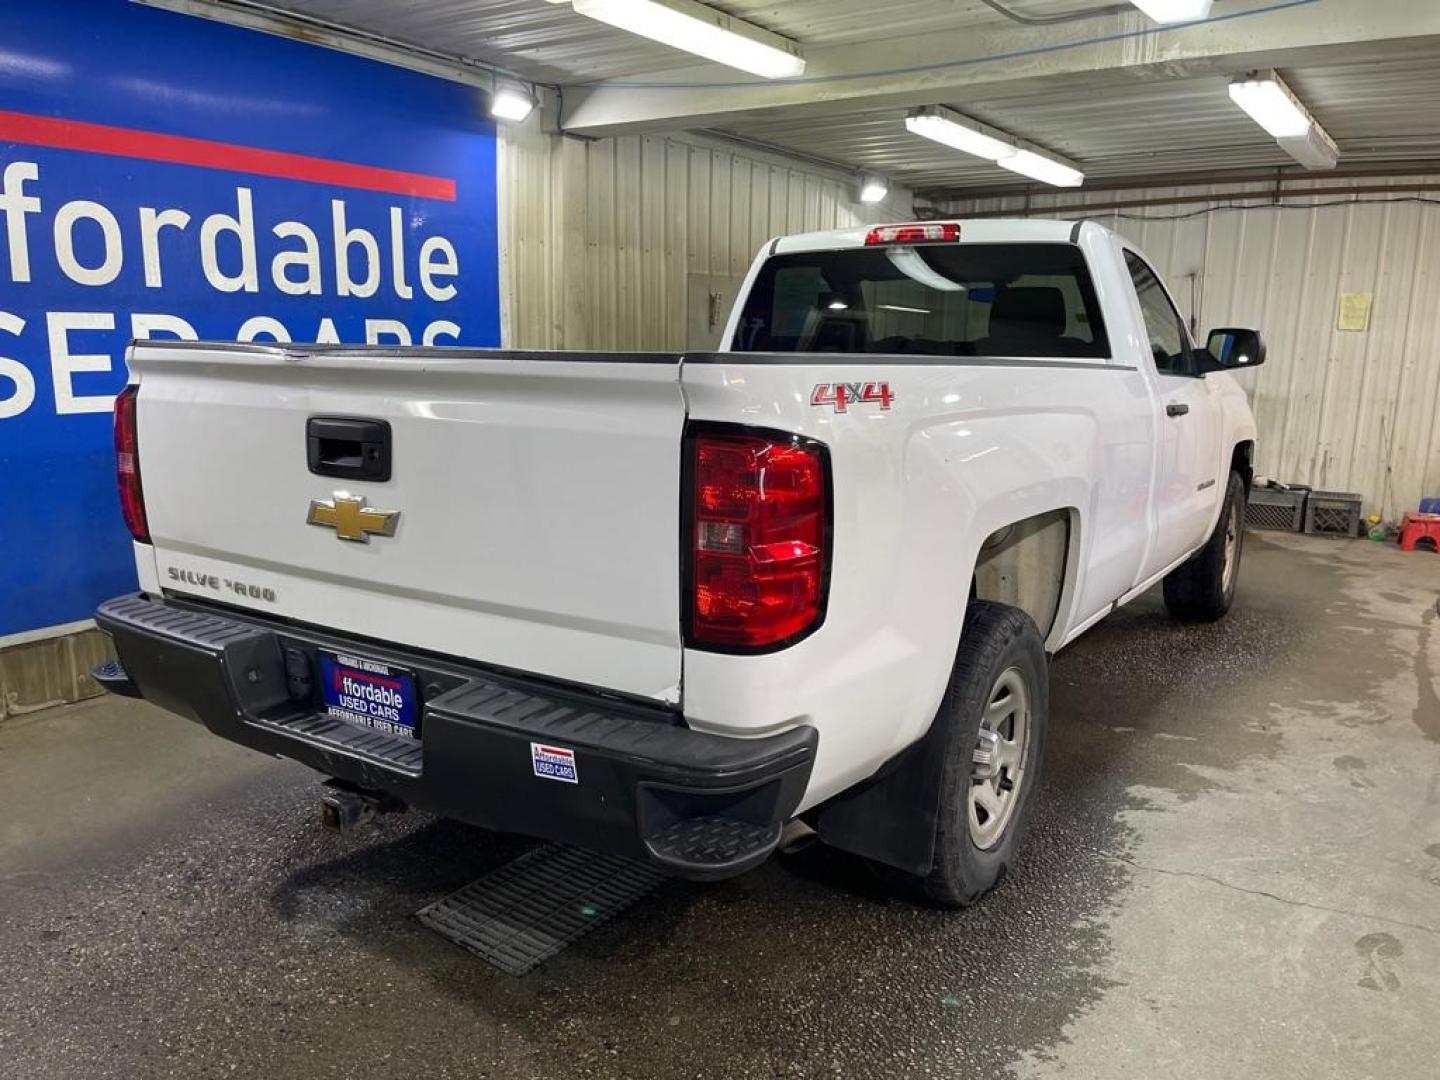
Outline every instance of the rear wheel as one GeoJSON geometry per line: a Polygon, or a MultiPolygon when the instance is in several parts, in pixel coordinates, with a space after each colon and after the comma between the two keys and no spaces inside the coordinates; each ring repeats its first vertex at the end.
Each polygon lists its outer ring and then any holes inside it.
{"type": "Polygon", "coordinates": [[[1040,634],[1030,617],[1017,609],[988,601],[970,603],[952,677],[935,722],[947,726],[940,808],[936,825],[933,863],[927,875],[904,876],[904,884],[925,901],[944,907],[964,907],[977,901],[1002,879],[1015,857],[1038,780],[1048,715],[1048,668],[1040,634]]]}
{"type": "Polygon", "coordinates": [[[1172,617],[1184,621],[1215,621],[1227,613],[1233,601],[1243,547],[1246,496],[1244,481],[1238,473],[1231,472],[1228,479],[1224,505],[1215,529],[1207,543],[1193,556],[1164,578],[1163,593],[1167,609],[1172,617]]]}

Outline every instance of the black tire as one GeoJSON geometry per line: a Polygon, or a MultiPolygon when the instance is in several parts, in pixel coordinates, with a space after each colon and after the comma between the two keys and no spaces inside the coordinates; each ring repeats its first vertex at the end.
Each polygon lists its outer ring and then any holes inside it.
{"type": "Polygon", "coordinates": [[[1233,602],[1243,548],[1246,493],[1244,481],[1238,473],[1232,471],[1228,478],[1224,506],[1211,537],[1197,553],[1165,577],[1163,584],[1164,599],[1169,615],[1177,620],[1195,622],[1213,622],[1224,616],[1233,602]]]}
{"type": "Polygon", "coordinates": [[[933,865],[927,875],[890,874],[891,880],[921,900],[940,907],[959,908],[973,904],[998,884],[1014,861],[1040,775],[1048,713],[1048,662],[1039,632],[1029,616],[1014,607],[977,600],[969,605],[952,675],[935,720],[946,728],[940,810],[936,825],[933,865]],[[1016,672],[1028,697],[1027,735],[1013,789],[1006,793],[1014,799],[994,840],[982,847],[973,835],[970,802],[971,788],[988,784],[995,790],[1004,779],[976,780],[976,758],[982,722],[1004,679],[1007,687],[1016,672]]]}

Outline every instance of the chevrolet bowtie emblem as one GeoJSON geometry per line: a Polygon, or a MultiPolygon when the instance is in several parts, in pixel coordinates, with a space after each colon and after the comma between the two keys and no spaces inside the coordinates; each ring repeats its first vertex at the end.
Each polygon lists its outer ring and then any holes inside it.
{"type": "Polygon", "coordinates": [[[311,525],[333,528],[341,540],[368,543],[371,535],[394,536],[401,512],[367,508],[365,496],[355,497],[343,492],[335,492],[333,500],[311,500],[306,521],[311,525]]]}

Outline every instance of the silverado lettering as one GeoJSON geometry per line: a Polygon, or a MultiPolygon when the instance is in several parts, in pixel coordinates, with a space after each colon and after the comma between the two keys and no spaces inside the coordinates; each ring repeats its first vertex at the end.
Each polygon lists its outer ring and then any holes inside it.
{"type": "Polygon", "coordinates": [[[166,575],[170,580],[208,590],[231,592],[238,596],[274,603],[278,596],[273,588],[255,585],[212,574],[206,574],[183,568],[168,566],[166,575]]]}

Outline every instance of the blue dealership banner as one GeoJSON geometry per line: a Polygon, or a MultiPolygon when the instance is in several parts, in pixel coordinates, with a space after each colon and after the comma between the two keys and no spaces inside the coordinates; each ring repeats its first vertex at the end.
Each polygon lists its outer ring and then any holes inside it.
{"type": "Polygon", "coordinates": [[[75,0],[61,5],[0,0],[0,637],[88,618],[98,600],[135,587],[132,555],[115,494],[110,415],[114,396],[125,383],[124,351],[131,338],[498,345],[499,334],[494,132],[478,90],[299,42],[116,0],[75,0]]]}

